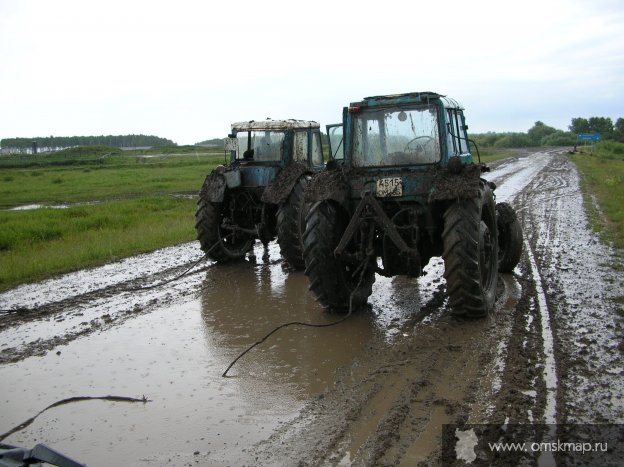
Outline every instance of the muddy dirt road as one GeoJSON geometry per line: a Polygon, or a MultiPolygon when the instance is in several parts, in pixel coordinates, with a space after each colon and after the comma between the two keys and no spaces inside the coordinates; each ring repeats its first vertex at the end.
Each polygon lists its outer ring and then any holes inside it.
{"type": "Polygon", "coordinates": [[[496,312],[485,320],[464,322],[448,316],[442,260],[432,260],[421,279],[377,278],[369,308],[330,328],[288,327],[242,358],[225,379],[220,375],[238,354],[282,322],[293,321],[327,322],[336,318],[324,313],[311,296],[305,275],[284,269],[276,245],[271,245],[268,259],[262,259],[262,247],[255,248],[256,257],[239,264],[217,266],[203,261],[181,280],[144,290],[135,289],[161,283],[181,273],[202,255],[195,242],[15,289],[0,295],[0,308],[19,311],[0,314],[0,433],[6,432],[56,401],[75,396],[118,396],[149,399],[144,403],[104,400],[90,400],[61,405],[42,413],[31,425],[7,437],[3,442],[30,448],[40,441],[90,465],[439,465],[441,426],[450,423],[624,423],[624,385],[622,312],[614,298],[624,296],[622,274],[613,268],[614,253],[588,231],[576,167],[559,151],[520,154],[495,165],[486,178],[497,183],[497,201],[507,201],[516,206],[525,231],[525,252],[514,274],[501,275],[496,312]]]}

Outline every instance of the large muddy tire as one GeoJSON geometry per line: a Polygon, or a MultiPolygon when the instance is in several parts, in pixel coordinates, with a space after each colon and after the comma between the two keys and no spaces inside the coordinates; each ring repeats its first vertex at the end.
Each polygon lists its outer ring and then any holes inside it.
{"type": "Polygon", "coordinates": [[[221,227],[224,216],[224,203],[212,203],[204,196],[200,194],[196,216],[196,222],[195,226],[199,242],[202,250],[212,259],[221,262],[243,259],[252,246],[254,239],[248,235],[234,235],[230,232],[224,231],[221,227]]]}
{"type": "Polygon", "coordinates": [[[334,256],[334,250],[338,244],[345,230],[349,220],[343,211],[333,202],[320,202],[311,207],[306,220],[306,227],[303,239],[304,246],[305,274],[310,278],[310,288],[320,304],[329,311],[344,312],[357,309],[365,305],[371,293],[375,277],[374,271],[368,267],[363,274],[355,267],[342,262],[334,256]]]}
{"type": "Polygon", "coordinates": [[[514,208],[508,203],[505,202],[496,204],[496,209],[498,232],[498,271],[506,273],[512,272],[519,262],[522,253],[523,245],[523,239],[522,228],[516,214],[514,208]]]}
{"type": "Polygon", "coordinates": [[[459,200],[449,206],[444,213],[443,254],[448,295],[453,315],[469,318],[481,318],[493,309],[495,298],[498,273],[498,255],[496,214],[492,192],[486,184],[481,181],[478,198],[459,200]]]}
{"type": "Polygon", "coordinates": [[[305,220],[308,210],[308,206],[304,199],[304,193],[309,179],[304,175],[298,179],[286,201],[280,205],[277,214],[277,236],[282,256],[293,269],[302,269],[306,266],[303,257],[303,234],[305,230],[305,220]]]}

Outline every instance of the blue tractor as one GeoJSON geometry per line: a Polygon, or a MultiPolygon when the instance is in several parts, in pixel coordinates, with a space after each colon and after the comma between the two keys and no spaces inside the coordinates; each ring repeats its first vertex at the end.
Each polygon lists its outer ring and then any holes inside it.
{"type": "Polygon", "coordinates": [[[277,236],[283,257],[292,268],[299,269],[304,267],[302,255],[302,235],[305,225],[306,205],[304,201],[304,192],[312,174],[323,168],[323,156],[319,124],[313,121],[293,120],[268,120],[232,123],[231,134],[225,140],[225,147],[230,153],[230,163],[226,166],[220,166],[207,176],[200,192],[196,214],[196,233],[202,249],[211,259],[221,262],[243,259],[257,238],[266,245],[277,236]]]}
{"type": "Polygon", "coordinates": [[[494,185],[480,177],[489,168],[473,160],[462,107],[457,101],[433,92],[416,92],[406,94],[368,97],[343,109],[343,123],[327,126],[332,159],[326,171],[316,175],[308,187],[306,198],[312,205],[308,213],[304,241],[305,274],[310,278],[310,289],[326,309],[341,311],[364,305],[371,293],[376,273],[385,276],[405,275],[415,277],[422,275],[424,267],[433,256],[443,256],[449,301],[454,314],[466,317],[483,317],[494,307],[498,271],[511,271],[518,263],[522,249],[522,230],[513,210],[507,202],[495,206],[494,185]]]}

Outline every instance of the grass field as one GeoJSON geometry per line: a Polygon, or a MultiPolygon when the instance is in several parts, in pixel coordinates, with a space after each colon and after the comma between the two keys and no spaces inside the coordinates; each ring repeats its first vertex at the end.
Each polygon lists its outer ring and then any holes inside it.
{"type": "Polygon", "coordinates": [[[624,144],[612,142],[603,142],[597,144],[591,153],[588,148],[579,153],[570,156],[582,173],[582,188],[586,197],[586,205],[593,228],[600,233],[604,241],[611,242],[618,248],[624,248],[624,144]],[[602,213],[598,213],[595,208],[591,196],[597,200],[602,213]]]}
{"type": "Polygon", "coordinates": [[[54,204],[104,200],[172,193],[194,193],[198,191],[207,171],[219,163],[213,158],[198,161],[191,161],[184,164],[177,160],[170,164],[166,162],[152,163],[137,163],[131,166],[106,166],[97,168],[74,166],[70,168],[48,168],[33,170],[0,170],[0,207],[7,208],[27,204],[54,204]]]}
{"type": "MultiPolygon", "coordinates": [[[[502,159],[512,156],[513,154],[511,151],[503,149],[486,148],[479,150],[481,162],[486,164],[502,159]]],[[[477,162],[477,153],[473,149],[473,159],[477,162]]]]}
{"type": "Polygon", "coordinates": [[[206,175],[217,165],[224,162],[223,151],[198,153],[140,154],[119,153],[107,155],[98,163],[92,162],[101,157],[101,151],[90,152],[83,148],[82,153],[50,156],[16,156],[0,158],[0,231],[0,290],[5,290],[20,283],[34,281],[60,273],[105,263],[123,257],[195,239],[194,223],[195,195],[199,190],[206,175]],[[64,205],[63,209],[46,208],[17,210],[6,209],[31,204],[49,206],[64,205]],[[191,196],[171,196],[185,193],[191,196]]]}
{"type": "Polygon", "coordinates": [[[104,263],[127,256],[194,239],[194,215],[195,201],[190,199],[178,199],[163,196],[110,202],[87,206],[78,206],[65,209],[35,209],[23,211],[0,213],[0,290],[16,284],[44,278],[50,275],[104,263]]]}
{"type": "Polygon", "coordinates": [[[71,155],[67,160],[72,163],[65,164],[60,156],[17,156],[0,158],[0,207],[4,209],[25,204],[54,204],[104,200],[172,193],[194,193],[198,191],[197,178],[202,179],[215,166],[224,161],[223,152],[216,152],[191,155],[148,155],[118,154],[95,160],[88,153],[81,156],[71,155]],[[14,166],[7,169],[7,160],[11,160],[14,166]]]}

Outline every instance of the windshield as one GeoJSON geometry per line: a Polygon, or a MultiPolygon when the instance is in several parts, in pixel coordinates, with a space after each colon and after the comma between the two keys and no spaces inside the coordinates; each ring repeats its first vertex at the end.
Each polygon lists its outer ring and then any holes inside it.
{"type": "Polygon", "coordinates": [[[438,132],[437,108],[433,106],[424,106],[414,109],[388,108],[370,111],[364,110],[354,116],[353,162],[354,166],[382,166],[424,164],[434,163],[440,161],[440,146],[438,132]]]}
{"type": "Polygon", "coordinates": [[[282,159],[283,142],[285,136],[284,132],[266,131],[250,131],[248,132],[241,132],[237,133],[238,148],[236,158],[240,160],[267,161],[278,161],[282,159]]]}

